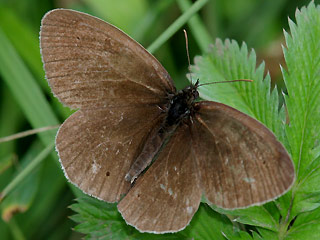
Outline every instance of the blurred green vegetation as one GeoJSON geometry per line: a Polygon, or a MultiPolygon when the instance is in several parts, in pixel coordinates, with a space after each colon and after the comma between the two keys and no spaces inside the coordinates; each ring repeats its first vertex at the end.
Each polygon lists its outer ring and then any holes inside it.
{"type": "MultiPolygon", "coordinates": [[[[56,8],[68,8],[82,11],[104,19],[122,29],[147,48],[190,6],[190,1],[184,0],[64,0],[55,1],[43,0],[0,0],[0,138],[29,129],[54,125],[62,122],[71,112],[60,104],[52,95],[45,79],[40,54],[39,41],[40,20],[47,11],[56,8]]],[[[265,60],[273,82],[277,81],[281,85],[281,75],[279,64],[284,64],[281,46],[284,42],[282,29],[288,29],[287,17],[293,18],[296,9],[308,4],[309,0],[228,0],[209,0],[190,24],[201,23],[205,28],[205,32],[190,30],[188,24],[184,26],[189,34],[189,49],[191,57],[202,54],[205,50],[204,44],[209,40],[231,38],[240,42],[246,42],[249,48],[255,48],[259,61],[265,60]]],[[[72,213],[68,207],[73,201],[78,192],[70,187],[62,173],[56,153],[52,151],[47,157],[43,157],[35,167],[0,205],[1,212],[0,225],[0,239],[76,239],[82,236],[71,230],[76,224],[68,218],[72,213]]],[[[56,128],[40,134],[0,144],[0,190],[4,190],[21,171],[48,146],[53,144],[56,128]]],[[[182,88],[188,83],[185,76],[188,67],[183,32],[179,30],[163,45],[153,51],[155,55],[172,76],[178,88],[182,88]]]]}

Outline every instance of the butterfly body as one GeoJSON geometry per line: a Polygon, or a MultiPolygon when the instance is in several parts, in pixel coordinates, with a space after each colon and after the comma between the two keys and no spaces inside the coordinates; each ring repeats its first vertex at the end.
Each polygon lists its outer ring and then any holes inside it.
{"type": "Polygon", "coordinates": [[[64,105],[77,110],[61,126],[56,137],[56,147],[61,165],[67,179],[85,193],[107,202],[118,202],[118,209],[127,223],[144,232],[160,233],[180,231],[188,225],[199,206],[203,194],[208,202],[227,209],[243,208],[264,203],[280,196],[289,190],[295,179],[294,166],[286,150],[273,133],[259,121],[224,104],[210,101],[194,102],[198,97],[198,82],[178,92],[169,74],[158,61],[138,43],[123,32],[110,24],[87,14],[71,10],[58,9],[48,12],[42,19],[40,38],[41,52],[47,79],[53,93],[64,105]],[[149,166],[148,170],[141,174],[149,166]]]}
{"type": "Polygon", "coordinates": [[[167,105],[163,111],[166,116],[159,130],[157,131],[151,131],[150,137],[148,139],[144,144],[144,146],[141,152],[134,162],[129,171],[125,177],[126,181],[133,182],[151,163],[154,158],[160,150],[164,144],[182,122],[183,120],[187,121],[191,119],[191,115],[194,110],[194,104],[195,100],[200,96],[197,90],[198,82],[196,84],[192,84],[184,89],[177,92],[168,97],[168,101],[167,105]]]}
{"type": "Polygon", "coordinates": [[[198,82],[194,85],[191,85],[178,92],[170,101],[170,104],[166,121],[165,125],[166,124],[170,126],[171,125],[176,124],[180,122],[183,119],[189,118],[189,117],[193,110],[195,100],[199,97],[199,94],[197,90],[198,82]]]}

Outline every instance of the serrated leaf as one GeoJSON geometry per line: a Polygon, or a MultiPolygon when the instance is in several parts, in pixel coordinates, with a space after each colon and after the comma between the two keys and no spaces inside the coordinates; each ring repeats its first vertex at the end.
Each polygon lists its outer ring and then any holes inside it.
{"type": "Polygon", "coordinates": [[[291,240],[312,239],[320,239],[320,208],[317,208],[317,209],[311,212],[303,213],[299,215],[294,223],[293,227],[290,228],[285,238],[287,240],[291,240]]]}
{"type": "Polygon", "coordinates": [[[319,183],[320,179],[320,157],[319,157],[311,163],[308,168],[308,175],[307,173],[303,179],[301,179],[301,180],[297,186],[295,191],[295,195],[293,207],[293,213],[298,213],[310,211],[319,207],[320,207],[320,187],[319,183]]]}
{"type": "Polygon", "coordinates": [[[292,190],[291,190],[287,192],[287,193],[276,200],[275,203],[280,213],[280,215],[284,217],[287,216],[289,210],[292,206],[291,207],[292,201],[292,190]]]}
{"type": "Polygon", "coordinates": [[[250,236],[250,234],[244,231],[240,231],[238,232],[237,233],[237,234],[232,233],[234,234],[225,233],[224,235],[227,240],[250,240],[254,239],[250,236]]]}
{"type": "Polygon", "coordinates": [[[277,231],[277,220],[267,211],[265,207],[257,207],[257,206],[246,208],[248,209],[227,210],[219,208],[215,206],[212,206],[212,208],[222,214],[226,214],[231,215],[235,217],[234,221],[245,224],[248,224],[254,226],[259,226],[270,230],[277,231]]]}
{"type": "Polygon", "coordinates": [[[319,139],[320,125],[320,74],[320,31],[319,27],[320,23],[320,10],[311,2],[308,7],[296,12],[296,17],[297,25],[289,19],[290,33],[292,34],[285,33],[287,49],[283,49],[288,70],[284,72],[284,78],[288,93],[285,97],[290,123],[286,130],[293,160],[295,162],[297,174],[299,181],[306,174],[306,170],[313,160],[310,150],[320,144],[315,142],[319,139]]]}
{"type": "Polygon", "coordinates": [[[258,234],[258,233],[253,231],[252,234],[253,239],[256,240],[263,240],[262,236],[258,234]]]}
{"type": "Polygon", "coordinates": [[[227,39],[223,42],[217,38],[215,45],[212,45],[207,54],[203,56],[195,58],[195,64],[192,68],[192,81],[199,79],[200,83],[206,83],[239,79],[250,79],[254,81],[250,83],[246,82],[225,83],[210,85],[199,87],[200,96],[205,99],[224,103],[237,109],[255,118],[263,123],[269,128],[283,141],[283,131],[285,115],[282,107],[279,111],[279,101],[277,91],[270,91],[270,79],[269,74],[264,78],[264,65],[263,63],[256,69],[256,55],[253,50],[249,53],[245,42],[241,47],[233,40],[231,41],[227,39]]]}
{"type": "MultiPolygon", "coordinates": [[[[318,151],[311,151],[319,148],[320,114],[320,28],[320,10],[312,1],[308,7],[304,7],[296,12],[296,24],[289,19],[290,34],[284,32],[287,48],[284,48],[284,53],[287,66],[287,71],[283,69],[283,74],[288,93],[285,97],[290,123],[286,128],[287,137],[291,152],[292,158],[296,166],[297,178],[297,183],[293,190],[294,200],[289,221],[300,212],[313,210],[319,206],[319,200],[320,162],[318,156],[318,151]]],[[[291,228],[295,229],[295,225],[291,228]]]]}
{"type": "Polygon", "coordinates": [[[186,229],[180,232],[172,234],[164,234],[156,235],[158,234],[141,233],[134,228],[126,224],[117,209],[116,204],[111,204],[91,198],[87,197],[76,200],[79,202],[72,205],[71,209],[77,213],[70,218],[79,224],[73,229],[85,234],[87,239],[93,239],[97,238],[102,239],[190,239],[211,240],[213,235],[215,240],[224,240],[224,233],[233,234],[233,227],[229,219],[213,211],[205,204],[201,204],[190,224],[186,229]]]}
{"type": "Polygon", "coordinates": [[[233,232],[233,227],[229,219],[225,216],[221,215],[213,210],[206,204],[201,204],[197,212],[193,218],[189,226],[183,231],[181,233],[193,239],[212,240],[210,239],[219,240],[225,240],[225,233],[233,232]]]}
{"type": "Polygon", "coordinates": [[[141,233],[134,228],[127,225],[121,216],[117,209],[116,204],[111,204],[91,198],[85,197],[86,198],[77,199],[78,203],[72,205],[71,208],[74,211],[78,213],[71,218],[79,224],[73,229],[82,233],[86,234],[86,239],[135,239],[151,239],[149,240],[158,239],[189,239],[183,235],[179,233],[175,234],[164,234],[158,235],[146,233],[141,233]]]}
{"type": "Polygon", "coordinates": [[[257,230],[258,232],[262,238],[262,239],[267,240],[277,240],[279,239],[278,234],[279,233],[274,232],[264,228],[257,227],[257,230]]]}

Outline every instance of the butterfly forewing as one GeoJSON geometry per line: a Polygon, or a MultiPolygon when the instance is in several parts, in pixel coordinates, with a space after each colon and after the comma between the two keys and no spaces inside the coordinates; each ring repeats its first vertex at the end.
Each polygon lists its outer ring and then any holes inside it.
{"type": "Polygon", "coordinates": [[[131,103],[142,103],[155,104],[163,102],[168,93],[175,93],[175,88],[169,75],[159,62],[139,44],[117,28],[101,20],[83,13],[70,10],[59,9],[48,12],[42,20],[40,39],[41,51],[47,78],[53,92],[63,103],[72,108],[96,108],[114,106],[127,106],[131,103]]]}
{"type": "Polygon", "coordinates": [[[161,152],[156,160],[141,178],[138,178],[137,182],[134,186],[118,205],[118,208],[127,223],[134,226],[142,232],[152,232],[156,233],[175,232],[185,228],[192,218],[199,206],[202,192],[200,186],[198,169],[196,165],[195,157],[191,145],[191,141],[190,130],[186,124],[178,129],[161,152]]]}
{"type": "Polygon", "coordinates": [[[207,199],[212,203],[221,207],[230,209],[247,207],[253,205],[257,205],[273,199],[285,193],[293,183],[294,179],[294,168],[288,154],[283,146],[276,139],[272,132],[260,123],[254,119],[234,109],[223,104],[212,102],[201,102],[196,105],[197,110],[192,127],[193,145],[197,161],[200,167],[201,179],[201,183],[207,199]]]}
{"type": "Polygon", "coordinates": [[[152,129],[162,124],[161,108],[167,103],[167,93],[175,93],[175,88],[169,75],[159,62],[141,46],[117,28],[101,20],[83,13],[70,10],[59,9],[48,12],[42,20],[40,36],[41,51],[47,78],[53,93],[66,105],[73,108],[81,108],[81,110],[69,117],[59,130],[56,140],[56,144],[62,166],[68,179],[85,192],[89,194],[109,202],[114,202],[120,199],[121,194],[126,193],[131,185],[124,181],[124,177],[152,129]]]}

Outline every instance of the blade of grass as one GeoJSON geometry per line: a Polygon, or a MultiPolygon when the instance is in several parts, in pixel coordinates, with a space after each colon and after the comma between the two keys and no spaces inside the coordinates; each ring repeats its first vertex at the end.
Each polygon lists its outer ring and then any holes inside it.
{"type": "Polygon", "coordinates": [[[49,154],[52,150],[54,146],[54,143],[50,143],[37,157],[35,157],[33,161],[28,165],[11,181],[5,188],[1,193],[0,197],[0,201],[7,196],[7,194],[11,192],[24,178],[42,162],[49,154]]]}
{"type": "Polygon", "coordinates": [[[135,40],[139,42],[143,40],[145,34],[149,34],[149,30],[153,27],[159,16],[160,15],[174,3],[174,1],[170,0],[163,0],[161,1],[157,1],[153,4],[152,8],[148,8],[146,13],[136,25],[133,29],[132,31],[132,35],[131,35],[135,40]]]}
{"type": "Polygon", "coordinates": [[[39,48],[39,39],[38,37],[23,20],[19,18],[15,12],[8,8],[0,7],[0,26],[5,34],[9,38],[16,50],[21,56],[29,67],[34,75],[36,76],[39,84],[41,84],[42,88],[49,92],[50,90],[48,85],[44,78],[44,72],[42,66],[39,48]]]}
{"type": "MultiPolygon", "coordinates": [[[[54,113],[36,81],[17,53],[0,26],[0,73],[8,86],[18,104],[24,113],[31,125],[35,128],[39,128],[45,126],[57,125],[59,123],[57,118],[54,113]]],[[[52,144],[53,139],[55,139],[55,132],[49,131],[45,132],[37,133],[43,143],[47,146],[52,144]]],[[[69,185],[76,196],[83,196],[73,186],[69,185]]],[[[57,153],[52,152],[51,156],[57,160],[57,153]]],[[[59,162],[55,161],[58,167],[60,168],[59,162]]]]}
{"type": "Polygon", "coordinates": [[[26,238],[25,239],[24,235],[21,230],[19,225],[18,225],[14,219],[12,219],[9,223],[8,225],[10,229],[14,240],[25,240],[26,238]]]}
{"type": "MultiPolygon", "coordinates": [[[[0,72],[18,104],[33,127],[37,128],[45,126],[58,124],[58,121],[44,95],[41,91],[36,81],[28,70],[20,57],[15,50],[12,45],[0,27],[0,72]]],[[[40,137],[45,144],[51,142],[55,134],[51,132],[38,133],[40,137]]]]}
{"type": "MultiPolygon", "coordinates": [[[[41,175],[42,177],[42,167],[36,169],[25,176],[23,180],[11,191],[1,203],[0,206],[2,219],[8,222],[14,217],[19,215],[24,217],[26,215],[18,213],[24,213],[29,210],[33,203],[36,195],[39,188],[40,180],[41,175]]],[[[37,155],[43,150],[43,145],[39,139],[35,139],[26,152],[23,156],[19,157],[19,161],[16,166],[17,167],[10,170],[18,169],[10,177],[6,179],[6,184],[10,183],[11,180],[15,178],[18,173],[23,169],[31,162],[32,162],[37,155]]],[[[55,183],[56,185],[56,180],[51,186],[50,190],[55,183]]],[[[29,223],[30,218],[28,218],[29,223]]],[[[41,182],[43,181],[41,178],[41,182]]]]}
{"type": "MultiPolygon", "coordinates": [[[[198,14],[196,14],[187,22],[190,26],[191,31],[199,47],[203,53],[207,52],[209,44],[214,42],[210,35],[203,24],[198,14]]],[[[192,5],[190,0],[177,0],[177,2],[182,12],[186,12],[192,5]]]]}
{"type": "MultiPolygon", "coordinates": [[[[11,94],[6,86],[3,86],[3,89],[1,89],[0,94],[1,95],[0,100],[0,116],[6,116],[1,118],[0,123],[0,137],[9,135],[17,131],[18,128],[22,121],[25,120],[21,111],[17,104],[14,100],[11,94]]],[[[0,161],[4,156],[9,155],[13,155],[15,144],[14,142],[5,142],[7,143],[2,143],[0,149],[0,161]]]]}
{"type": "Polygon", "coordinates": [[[208,1],[209,0],[199,0],[196,2],[182,15],[161,34],[147,49],[150,53],[153,53],[163,44],[176,32],[189,20],[192,15],[193,15],[203,7],[208,1]]]}
{"type": "MultiPolygon", "coordinates": [[[[60,168],[57,168],[57,161],[52,161],[52,158],[46,160],[41,163],[41,179],[35,196],[33,202],[28,211],[23,214],[19,214],[17,217],[19,220],[20,226],[25,235],[27,239],[34,239],[35,235],[39,239],[49,239],[48,236],[40,238],[38,234],[40,232],[39,229],[44,229],[43,223],[50,224],[44,228],[51,229],[50,232],[55,231],[56,225],[52,224],[49,219],[52,217],[53,212],[63,214],[67,211],[66,206],[71,204],[71,200],[67,202],[65,206],[61,208],[61,206],[57,206],[58,202],[63,201],[61,196],[63,196],[71,194],[66,186],[66,180],[63,173],[60,168]],[[24,224],[27,222],[29,224],[24,224]]],[[[66,217],[61,215],[61,219],[66,217]]],[[[72,192],[73,195],[77,195],[72,192]]],[[[61,222],[60,224],[65,224],[61,222]]]]}

